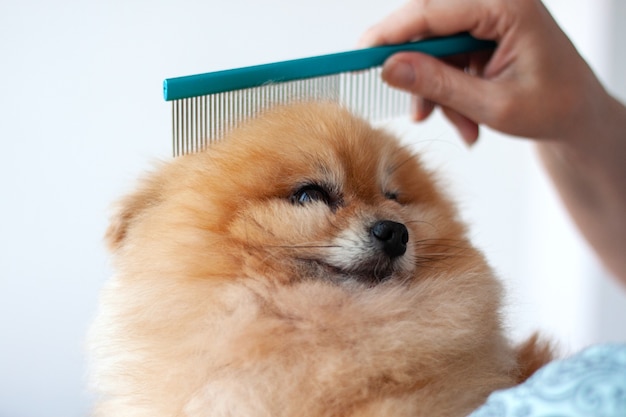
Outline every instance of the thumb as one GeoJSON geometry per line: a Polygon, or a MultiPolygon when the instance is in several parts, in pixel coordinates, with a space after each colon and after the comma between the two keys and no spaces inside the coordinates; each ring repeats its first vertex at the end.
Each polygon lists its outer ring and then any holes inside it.
{"type": "Polygon", "coordinates": [[[489,86],[487,81],[468,74],[431,56],[419,53],[412,52],[408,53],[398,53],[389,58],[383,66],[382,77],[392,87],[407,91],[455,111],[477,123],[484,122],[489,113],[490,98],[486,93],[489,86]]]}

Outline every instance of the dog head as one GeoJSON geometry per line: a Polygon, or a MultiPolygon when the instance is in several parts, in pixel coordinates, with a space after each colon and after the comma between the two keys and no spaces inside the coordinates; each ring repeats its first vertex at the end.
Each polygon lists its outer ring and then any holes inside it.
{"type": "Polygon", "coordinates": [[[154,257],[144,263],[173,268],[179,277],[182,268],[197,277],[224,279],[248,275],[283,281],[322,279],[339,283],[373,285],[392,279],[404,281],[418,279],[444,263],[454,253],[471,249],[464,236],[465,232],[449,202],[437,189],[431,175],[410,150],[384,131],[374,129],[339,106],[309,103],[278,109],[234,132],[225,140],[209,147],[208,151],[179,158],[145,181],[142,188],[123,202],[121,212],[107,234],[113,250],[131,251],[140,247],[139,258],[154,257]],[[157,243],[159,248],[146,250],[157,243]]]}

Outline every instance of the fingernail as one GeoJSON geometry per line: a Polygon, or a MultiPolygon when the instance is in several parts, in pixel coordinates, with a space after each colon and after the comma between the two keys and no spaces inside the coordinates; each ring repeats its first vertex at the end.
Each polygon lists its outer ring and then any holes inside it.
{"type": "Polygon", "coordinates": [[[384,80],[393,86],[401,88],[408,88],[415,82],[415,73],[413,67],[409,64],[403,61],[390,60],[384,65],[382,75],[384,80]]]}

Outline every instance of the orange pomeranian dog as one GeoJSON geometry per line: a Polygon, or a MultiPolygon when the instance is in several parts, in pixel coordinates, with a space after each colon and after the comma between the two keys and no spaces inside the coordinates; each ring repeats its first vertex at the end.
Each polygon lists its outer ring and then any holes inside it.
{"type": "Polygon", "coordinates": [[[500,319],[501,286],[482,255],[471,244],[454,208],[416,157],[393,137],[331,103],[301,103],[275,109],[239,128],[203,152],[177,158],[146,178],[135,192],[124,199],[107,235],[117,274],[103,292],[100,313],[92,333],[93,382],[100,395],[94,415],[101,417],[206,417],[465,416],[481,404],[492,391],[519,383],[550,358],[549,348],[533,339],[514,348],[503,334],[500,319]]]}

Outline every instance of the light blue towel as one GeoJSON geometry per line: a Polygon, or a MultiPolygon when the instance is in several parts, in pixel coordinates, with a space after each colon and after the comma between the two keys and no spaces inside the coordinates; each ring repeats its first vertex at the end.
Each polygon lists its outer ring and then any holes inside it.
{"type": "Polygon", "coordinates": [[[538,371],[523,384],[513,388],[492,393],[485,404],[468,417],[626,417],[626,345],[613,344],[594,346],[568,359],[553,362],[538,371]]]}

